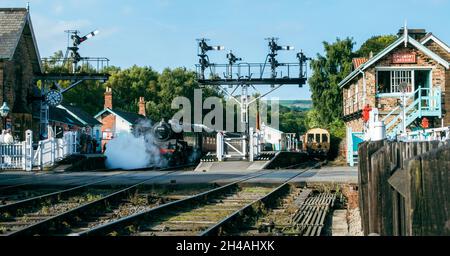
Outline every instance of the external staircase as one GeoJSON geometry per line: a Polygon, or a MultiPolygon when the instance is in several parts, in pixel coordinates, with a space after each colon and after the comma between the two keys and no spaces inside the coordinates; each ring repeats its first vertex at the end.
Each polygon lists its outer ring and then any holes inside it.
{"type": "MultiPolygon", "coordinates": [[[[414,93],[405,94],[405,99],[401,101],[405,103],[405,121],[406,129],[413,130],[411,126],[415,121],[425,117],[442,117],[442,93],[440,88],[423,88],[419,87],[414,93]]],[[[402,133],[404,127],[403,120],[403,108],[401,104],[389,112],[384,114],[380,111],[380,116],[386,127],[386,134],[388,138],[393,138],[402,133]]],[[[347,134],[351,135],[347,137],[347,161],[351,167],[358,164],[358,145],[364,141],[364,133],[360,132],[353,132],[351,128],[347,127],[347,134]]]]}
{"type": "MultiPolygon", "coordinates": [[[[405,124],[407,129],[415,120],[425,117],[442,117],[442,95],[440,87],[432,89],[428,88],[419,88],[413,93],[405,96],[405,124]]],[[[395,108],[385,116],[382,120],[386,125],[386,132],[388,137],[394,137],[402,132],[404,124],[403,123],[403,112],[401,104],[395,108]]]]}

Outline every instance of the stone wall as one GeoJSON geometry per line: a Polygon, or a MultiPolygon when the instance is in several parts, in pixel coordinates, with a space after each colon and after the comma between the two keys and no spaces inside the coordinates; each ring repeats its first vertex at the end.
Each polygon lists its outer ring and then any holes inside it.
{"type": "Polygon", "coordinates": [[[446,73],[446,86],[445,84],[446,89],[443,93],[444,102],[443,103],[444,124],[446,126],[450,126],[450,70],[447,70],[446,73]]]}
{"type": "MultiPolygon", "coordinates": [[[[1,103],[6,100],[11,110],[10,114],[7,118],[11,119],[13,134],[23,140],[25,130],[29,129],[33,127],[32,110],[32,105],[28,98],[32,94],[34,83],[34,73],[33,66],[31,62],[32,56],[29,55],[34,51],[29,49],[24,36],[22,36],[16,49],[16,51],[11,61],[6,60],[0,63],[0,89],[1,103]],[[6,99],[3,99],[3,87],[5,96],[6,99]]],[[[2,129],[4,128],[2,123],[2,129]]]]}

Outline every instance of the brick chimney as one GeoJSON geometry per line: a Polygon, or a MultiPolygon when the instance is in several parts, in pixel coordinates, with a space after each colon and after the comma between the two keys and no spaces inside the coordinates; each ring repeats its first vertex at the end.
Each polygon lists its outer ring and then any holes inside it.
{"type": "Polygon", "coordinates": [[[146,104],[144,98],[145,97],[140,97],[139,100],[139,114],[143,116],[146,116],[146,104]]]}
{"type": "MultiPolygon", "coordinates": [[[[418,40],[418,41],[425,37],[427,34],[426,30],[424,29],[408,29],[408,35],[410,36],[416,40],[418,40]]],[[[398,33],[397,35],[400,37],[404,35],[404,28],[401,28],[398,33]]]]}
{"type": "Polygon", "coordinates": [[[112,99],[112,89],[110,87],[106,87],[106,90],[104,94],[104,106],[105,110],[107,108],[111,109],[113,108],[112,99]]]}

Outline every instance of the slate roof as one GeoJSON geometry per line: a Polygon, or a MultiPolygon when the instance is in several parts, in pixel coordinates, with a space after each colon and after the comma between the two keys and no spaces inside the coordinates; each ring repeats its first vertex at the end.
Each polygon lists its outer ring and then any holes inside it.
{"type": "Polygon", "coordinates": [[[83,110],[74,106],[72,106],[69,104],[61,104],[61,108],[62,107],[75,116],[79,121],[83,122],[83,123],[91,126],[102,125],[102,123],[100,122],[92,116],[83,110]]]}
{"type": "Polygon", "coordinates": [[[140,115],[135,113],[127,112],[115,109],[113,111],[118,115],[122,117],[124,119],[132,124],[136,124],[139,120],[144,119],[145,119],[145,116],[140,115]]]}
{"type": "Polygon", "coordinates": [[[23,35],[27,35],[27,47],[30,51],[34,50],[34,53],[30,52],[30,56],[33,58],[32,62],[35,70],[40,72],[42,70],[40,57],[34,33],[29,13],[27,9],[23,8],[0,8],[0,59],[12,60],[13,57],[19,42],[23,35]]]}
{"type": "MultiPolygon", "coordinates": [[[[76,125],[74,126],[84,127],[85,125],[74,117],[74,116],[64,109],[57,107],[49,107],[49,121],[53,122],[57,122],[64,123],[70,125],[76,125]]],[[[36,108],[33,108],[33,118],[37,120],[41,119],[40,118],[40,104],[38,104],[36,108]]]]}
{"type": "Polygon", "coordinates": [[[68,112],[66,110],[56,107],[50,107],[49,110],[49,121],[58,122],[64,123],[70,125],[74,125],[82,127],[85,126],[68,112]]]}
{"type": "Polygon", "coordinates": [[[13,55],[22,33],[24,27],[27,20],[28,13],[26,9],[10,9],[2,8],[0,11],[0,59],[11,59],[13,55]]]}
{"type": "Polygon", "coordinates": [[[96,118],[97,118],[102,115],[106,112],[111,112],[109,113],[114,114],[122,118],[132,125],[137,124],[139,120],[146,119],[146,117],[135,113],[127,112],[116,109],[112,110],[108,108],[107,108],[98,113],[95,117],[96,118]]]}

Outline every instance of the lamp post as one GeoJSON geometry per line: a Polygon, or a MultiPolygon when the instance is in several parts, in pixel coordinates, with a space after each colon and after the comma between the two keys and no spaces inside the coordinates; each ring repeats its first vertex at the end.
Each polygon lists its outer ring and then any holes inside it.
{"type": "Polygon", "coordinates": [[[0,114],[4,121],[3,126],[4,124],[4,129],[6,129],[6,117],[8,116],[10,109],[8,106],[6,100],[4,103],[3,101],[3,105],[0,108],[0,114]]]}

